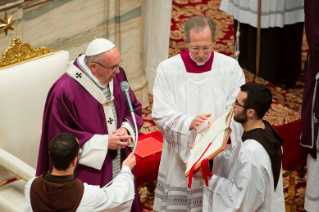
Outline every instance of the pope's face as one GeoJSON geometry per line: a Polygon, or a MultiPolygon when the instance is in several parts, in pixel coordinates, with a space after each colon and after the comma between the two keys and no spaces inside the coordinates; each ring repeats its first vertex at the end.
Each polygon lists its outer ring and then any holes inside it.
{"type": "Polygon", "coordinates": [[[247,97],[247,93],[245,92],[240,91],[236,99],[232,104],[234,113],[234,117],[233,115],[235,121],[242,124],[246,122],[247,122],[247,108],[245,108],[244,101],[247,97]]]}
{"type": "Polygon", "coordinates": [[[191,29],[190,32],[190,42],[186,44],[188,48],[193,59],[198,63],[202,63],[206,62],[209,58],[211,54],[213,45],[214,44],[212,40],[212,33],[208,25],[207,27],[206,25],[205,29],[197,32],[195,29],[191,29]]]}
{"type": "Polygon", "coordinates": [[[99,82],[103,84],[111,82],[117,73],[118,75],[119,71],[120,73],[119,66],[121,59],[120,54],[116,47],[106,52],[101,55],[102,59],[99,61],[92,61],[90,65],[90,69],[93,75],[97,78],[99,82]]]}

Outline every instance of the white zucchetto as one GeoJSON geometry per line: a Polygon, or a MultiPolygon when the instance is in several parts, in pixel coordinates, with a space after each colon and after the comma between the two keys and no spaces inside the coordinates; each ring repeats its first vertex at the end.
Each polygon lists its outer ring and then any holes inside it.
{"type": "Polygon", "coordinates": [[[94,56],[110,50],[116,46],[110,41],[104,38],[95,38],[88,46],[86,52],[86,56],[94,56]]]}

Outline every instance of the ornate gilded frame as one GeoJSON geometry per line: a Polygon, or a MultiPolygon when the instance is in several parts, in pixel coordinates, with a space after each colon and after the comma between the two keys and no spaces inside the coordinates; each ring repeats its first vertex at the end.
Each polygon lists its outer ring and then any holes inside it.
{"type": "Polygon", "coordinates": [[[54,52],[48,48],[46,47],[42,47],[34,48],[31,44],[24,42],[21,41],[19,37],[14,37],[11,42],[11,46],[7,47],[3,52],[2,54],[2,58],[0,58],[0,70],[3,69],[23,63],[43,57],[48,56],[54,54],[54,52]]]}

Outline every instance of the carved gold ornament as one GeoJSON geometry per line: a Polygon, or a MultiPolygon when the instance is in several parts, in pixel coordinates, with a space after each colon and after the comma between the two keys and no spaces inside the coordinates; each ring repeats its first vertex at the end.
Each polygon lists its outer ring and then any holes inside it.
{"type": "Polygon", "coordinates": [[[11,42],[11,46],[7,47],[2,54],[2,58],[0,58],[0,69],[7,68],[8,66],[12,66],[21,63],[26,62],[29,60],[31,60],[50,55],[54,53],[53,51],[46,47],[43,47],[33,48],[31,44],[23,42],[19,39],[20,38],[14,37],[11,42]]]}
{"type": "Polygon", "coordinates": [[[12,19],[13,15],[11,15],[8,19],[7,14],[5,11],[5,14],[4,19],[1,19],[0,17],[0,35],[3,32],[5,32],[6,37],[9,30],[14,30],[14,27],[13,29],[12,24],[16,22],[17,21],[13,21],[12,19]]]}

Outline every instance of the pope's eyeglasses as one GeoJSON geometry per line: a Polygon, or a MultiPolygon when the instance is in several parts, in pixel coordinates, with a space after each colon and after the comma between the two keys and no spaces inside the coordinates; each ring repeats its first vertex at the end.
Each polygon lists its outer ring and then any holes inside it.
{"type": "Polygon", "coordinates": [[[97,64],[113,72],[114,74],[115,72],[120,66],[123,61],[122,59],[120,62],[120,63],[112,67],[107,67],[103,65],[98,62],[91,62],[97,64]]]}

